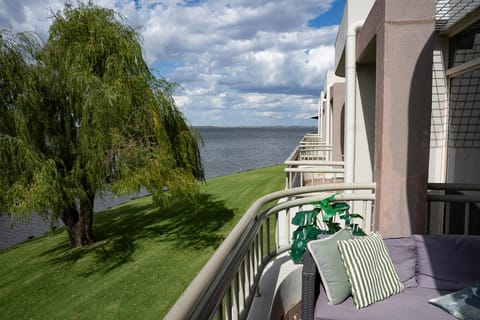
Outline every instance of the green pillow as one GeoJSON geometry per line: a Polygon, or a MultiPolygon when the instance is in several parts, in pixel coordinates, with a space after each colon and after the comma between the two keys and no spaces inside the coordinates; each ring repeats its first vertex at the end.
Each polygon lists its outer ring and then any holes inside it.
{"type": "Polygon", "coordinates": [[[430,303],[435,305],[450,313],[455,317],[462,320],[471,320],[480,319],[480,281],[471,286],[460,290],[453,293],[448,294],[429,300],[430,303]]]}
{"type": "Polygon", "coordinates": [[[380,301],[390,296],[401,292],[404,288],[396,272],[381,235],[376,232],[368,236],[338,242],[338,247],[348,275],[355,304],[358,309],[363,308],[375,302],[380,301]]]}
{"type": "Polygon", "coordinates": [[[310,241],[307,246],[316,264],[319,271],[328,300],[330,304],[338,304],[344,301],[347,297],[351,295],[351,291],[346,272],[345,267],[344,267],[338,250],[337,243],[340,240],[352,239],[352,235],[348,230],[342,229],[331,236],[322,239],[310,241]]]}

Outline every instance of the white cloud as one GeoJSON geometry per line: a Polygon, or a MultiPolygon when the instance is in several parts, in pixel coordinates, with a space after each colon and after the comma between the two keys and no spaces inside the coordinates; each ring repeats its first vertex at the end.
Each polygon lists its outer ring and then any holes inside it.
{"type": "MultiPolygon", "coordinates": [[[[299,124],[314,125],[311,121],[303,120],[304,115],[315,113],[325,71],[333,67],[334,52],[333,45],[337,30],[336,26],[314,29],[307,26],[309,20],[328,10],[333,0],[264,0],[200,1],[180,6],[181,0],[150,1],[115,0],[97,0],[97,4],[117,10],[133,26],[138,26],[143,37],[145,57],[151,66],[161,71],[167,79],[179,82],[184,89],[176,92],[175,100],[192,125],[295,125],[299,124]]],[[[0,28],[11,28],[15,31],[34,30],[46,40],[53,11],[62,9],[64,0],[7,0],[0,3],[0,28]]]]}

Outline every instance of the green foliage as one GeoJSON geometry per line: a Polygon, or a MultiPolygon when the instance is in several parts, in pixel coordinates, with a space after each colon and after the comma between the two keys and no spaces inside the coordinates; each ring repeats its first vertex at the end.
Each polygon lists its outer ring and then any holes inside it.
{"type": "Polygon", "coordinates": [[[35,54],[40,48],[40,43],[34,34],[30,33],[23,33],[13,34],[6,30],[0,29],[0,112],[2,115],[0,118],[0,133],[7,133],[11,134],[15,132],[15,115],[14,110],[16,105],[16,101],[19,95],[23,91],[24,83],[28,78],[30,69],[28,64],[32,61],[35,54]]]}
{"type": "Polygon", "coordinates": [[[299,211],[292,219],[292,224],[298,226],[292,236],[293,243],[291,248],[290,255],[295,263],[300,263],[302,259],[309,241],[317,239],[318,235],[323,234],[333,234],[341,229],[341,224],[335,219],[345,220],[344,226],[352,230],[353,235],[365,235],[364,231],[360,228],[358,224],[352,222],[352,219],[357,218],[364,219],[360,214],[353,214],[349,213],[350,206],[346,202],[334,200],[337,194],[335,194],[320,201],[311,203],[314,209],[306,211],[299,211]],[[317,215],[322,213],[322,222],[326,225],[327,229],[321,229],[317,222],[317,215]]]}
{"type": "MultiPolygon", "coordinates": [[[[13,34],[6,30],[0,29],[0,212],[4,212],[8,207],[6,202],[10,202],[12,192],[10,189],[20,189],[22,184],[16,182],[22,178],[26,179],[33,178],[33,174],[30,168],[39,164],[39,157],[29,145],[20,139],[16,137],[18,117],[17,112],[17,100],[24,90],[25,82],[31,77],[31,63],[36,53],[40,48],[40,44],[37,38],[32,33],[25,33],[13,34]]],[[[18,206],[19,202],[12,202],[13,206],[18,206]]]]}
{"type": "Polygon", "coordinates": [[[230,232],[255,199],[263,195],[283,189],[284,185],[283,166],[275,166],[208,180],[200,185],[200,195],[195,204],[187,199],[178,198],[165,206],[154,206],[151,197],[137,199],[95,215],[94,227],[96,231],[97,241],[93,246],[67,250],[68,240],[65,233],[60,231],[33,239],[0,252],[0,264],[3,268],[0,277],[0,319],[34,319],[38,320],[77,319],[128,320],[162,319],[222,241],[230,232]]]}
{"type": "Polygon", "coordinates": [[[33,43],[34,38],[19,35],[7,41],[2,33],[0,46],[1,60],[9,68],[0,68],[1,101],[0,128],[0,198],[2,210],[19,214],[33,210],[65,219],[80,203],[79,214],[92,212],[94,195],[109,189],[117,194],[124,194],[139,190],[143,186],[153,194],[156,201],[161,202],[180,194],[194,197],[199,192],[196,180],[204,178],[199,149],[200,137],[191,130],[172,97],[176,84],[155,77],[143,59],[140,35],[112,10],[99,7],[90,2],[75,8],[68,3],[62,12],[55,13],[48,40],[43,47],[33,43]],[[23,70],[17,76],[16,70],[23,70]]]}

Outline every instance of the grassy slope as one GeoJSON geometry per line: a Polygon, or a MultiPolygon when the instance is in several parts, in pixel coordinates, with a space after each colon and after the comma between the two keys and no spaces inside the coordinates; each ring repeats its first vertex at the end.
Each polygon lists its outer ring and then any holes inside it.
{"type": "Polygon", "coordinates": [[[94,229],[98,243],[87,249],[69,249],[65,231],[57,231],[55,235],[43,236],[0,252],[0,314],[2,319],[158,319],[162,318],[181,293],[252,202],[264,194],[283,189],[284,181],[283,166],[276,166],[208,180],[202,188],[202,199],[196,207],[182,199],[167,208],[154,208],[149,197],[135,200],[96,215],[94,229]]]}

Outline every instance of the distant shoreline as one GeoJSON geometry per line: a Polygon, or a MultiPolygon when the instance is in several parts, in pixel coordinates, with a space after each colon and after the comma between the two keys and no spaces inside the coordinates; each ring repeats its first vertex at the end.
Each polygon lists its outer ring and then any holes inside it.
{"type": "Polygon", "coordinates": [[[293,128],[291,129],[306,128],[317,129],[317,127],[313,126],[303,126],[297,125],[299,126],[292,125],[294,126],[280,125],[275,125],[267,126],[269,125],[257,126],[223,126],[203,125],[198,126],[196,125],[192,125],[191,127],[198,129],[198,128],[205,129],[211,128],[226,129],[241,129],[245,128],[246,129],[253,128],[257,129],[266,128],[272,129],[279,128],[293,128]]]}

